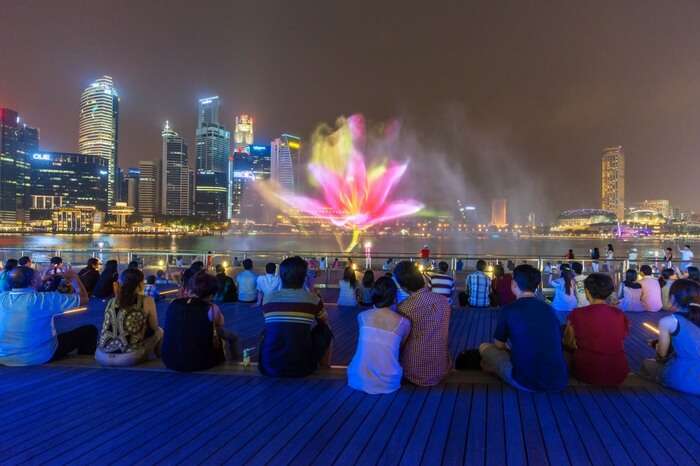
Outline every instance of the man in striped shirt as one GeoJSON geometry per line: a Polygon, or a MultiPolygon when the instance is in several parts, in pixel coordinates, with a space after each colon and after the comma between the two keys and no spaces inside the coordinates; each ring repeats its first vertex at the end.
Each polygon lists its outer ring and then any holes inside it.
{"type": "Polygon", "coordinates": [[[483,272],[486,268],[486,263],[482,260],[477,260],[476,267],[477,270],[468,276],[466,282],[468,298],[469,307],[489,307],[490,303],[491,279],[483,272]]]}
{"type": "Polygon", "coordinates": [[[448,274],[449,266],[447,262],[441,261],[438,265],[438,272],[429,272],[425,274],[428,289],[434,293],[442,295],[448,298],[449,303],[452,304],[452,298],[455,286],[454,279],[448,274]]]}
{"type": "Polygon", "coordinates": [[[278,377],[303,377],[311,374],[321,365],[328,365],[331,343],[333,336],[327,322],[327,317],[321,298],[303,289],[308,269],[307,262],[297,256],[283,260],[279,267],[282,289],[265,295],[262,309],[265,320],[264,334],[259,353],[259,369],[262,374],[278,377]]]}

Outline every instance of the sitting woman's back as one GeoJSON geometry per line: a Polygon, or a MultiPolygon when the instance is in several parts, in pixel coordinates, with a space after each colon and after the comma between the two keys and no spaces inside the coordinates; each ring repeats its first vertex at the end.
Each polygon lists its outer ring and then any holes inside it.
{"type": "Polygon", "coordinates": [[[339,284],[339,295],[337,303],[338,306],[357,306],[357,279],[355,275],[355,271],[350,267],[346,267],[344,270],[343,277],[339,284]]]}
{"type": "Polygon", "coordinates": [[[116,260],[107,261],[98,281],[94,288],[93,295],[98,298],[105,299],[114,296],[114,286],[118,279],[118,264],[116,260]]]}
{"type": "Polygon", "coordinates": [[[626,272],[626,279],[620,286],[620,290],[618,296],[620,309],[627,312],[642,312],[646,310],[642,301],[642,286],[636,281],[637,277],[637,273],[636,270],[631,269],[626,272]]]}
{"type": "Polygon", "coordinates": [[[552,307],[557,311],[569,312],[570,311],[577,307],[577,298],[574,284],[574,280],[572,272],[566,268],[562,268],[561,277],[550,282],[551,285],[554,289],[554,297],[552,303],[552,307]]]}
{"type": "Polygon", "coordinates": [[[399,354],[401,343],[408,335],[410,331],[410,321],[389,308],[395,302],[396,284],[391,278],[381,277],[374,285],[372,297],[376,307],[358,314],[359,333],[357,350],[347,370],[349,387],[372,394],[390,393],[400,388],[403,371],[399,361],[399,354]]]}

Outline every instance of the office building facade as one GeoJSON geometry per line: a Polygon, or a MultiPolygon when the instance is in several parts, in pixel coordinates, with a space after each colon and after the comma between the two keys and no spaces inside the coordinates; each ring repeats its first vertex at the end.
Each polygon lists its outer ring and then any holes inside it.
{"type": "Polygon", "coordinates": [[[138,204],[138,212],[141,216],[153,219],[155,215],[160,213],[160,198],[161,174],[160,161],[140,161],[139,166],[140,176],[139,181],[138,204]]]}
{"type": "Polygon", "coordinates": [[[17,111],[5,108],[0,108],[0,222],[13,223],[25,219],[25,214],[28,203],[31,178],[29,155],[38,151],[39,139],[38,129],[30,127],[23,123],[17,111]]]}
{"type": "Polygon", "coordinates": [[[507,214],[507,199],[493,199],[491,206],[491,218],[490,225],[497,227],[504,227],[508,225],[507,214]]]}
{"type": "Polygon", "coordinates": [[[290,192],[294,192],[299,186],[301,175],[301,162],[300,158],[301,144],[301,138],[288,134],[283,134],[278,138],[274,139],[271,143],[270,149],[271,155],[271,179],[283,189],[290,192]]]}
{"type": "Polygon", "coordinates": [[[230,147],[230,132],[220,125],[218,116],[219,104],[219,97],[212,97],[204,99],[200,99],[198,109],[198,123],[196,133],[195,212],[197,216],[214,221],[224,221],[228,218],[230,193],[229,179],[230,165],[229,159],[230,147]]]}
{"type": "Polygon", "coordinates": [[[234,169],[232,179],[233,188],[232,191],[232,202],[233,218],[242,217],[250,219],[263,205],[263,199],[257,191],[257,182],[270,179],[270,146],[260,145],[250,145],[247,152],[238,152],[234,154],[234,169]]]}
{"type": "Polygon", "coordinates": [[[118,164],[118,131],[119,109],[119,97],[111,77],[103,76],[92,83],[84,90],[81,96],[79,130],[79,152],[86,155],[94,155],[104,158],[108,164],[108,175],[107,198],[108,206],[112,206],[120,198],[117,172],[118,164]]]}
{"type": "Polygon", "coordinates": [[[608,211],[614,213],[620,221],[625,217],[625,155],[622,146],[612,146],[604,149],[602,154],[601,205],[602,210],[608,211]]]}
{"type": "Polygon", "coordinates": [[[162,134],[162,164],[163,170],[161,178],[161,211],[162,215],[179,216],[187,216],[191,214],[190,175],[187,147],[182,137],[170,127],[169,123],[166,121],[162,134]]]}

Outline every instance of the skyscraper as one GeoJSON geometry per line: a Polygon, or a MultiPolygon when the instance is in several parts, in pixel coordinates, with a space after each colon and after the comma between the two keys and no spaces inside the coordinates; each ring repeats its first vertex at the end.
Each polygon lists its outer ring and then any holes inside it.
{"type": "Polygon", "coordinates": [[[223,221],[228,217],[229,207],[229,170],[230,132],[220,125],[218,120],[219,98],[215,96],[199,100],[198,113],[198,123],[196,131],[196,168],[195,209],[196,215],[215,221],[223,221]]]}
{"type": "Polygon", "coordinates": [[[245,160],[250,152],[250,147],[253,143],[254,137],[253,118],[246,114],[242,114],[235,117],[233,136],[233,152],[229,160],[229,191],[228,218],[230,219],[240,214],[240,201],[241,185],[242,179],[235,180],[234,172],[238,170],[240,175],[241,169],[241,165],[247,163],[245,160]]]}
{"type": "Polygon", "coordinates": [[[235,116],[234,135],[234,152],[244,152],[248,146],[253,145],[254,135],[253,118],[246,114],[235,116]]]}
{"type": "Polygon", "coordinates": [[[493,199],[492,201],[491,218],[490,225],[498,227],[504,227],[508,225],[507,216],[507,199],[493,199]]]}
{"type": "Polygon", "coordinates": [[[191,215],[190,192],[190,180],[187,147],[182,137],[170,127],[167,120],[162,133],[162,168],[163,166],[161,193],[161,213],[165,215],[186,216],[191,215]]]}
{"type": "Polygon", "coordinates": [[[239,152],[235,153],[235,164],[232,179],[233,190],[232,191],[232,204],[233,217],[242,216],[246,218],[251,219],[256,210],[259,209],[262,203],[262,199],[255,189],[255,182],[270,179],[270,146],[258,145],[250,145],[247,152],[239,152]]]}
{"type": "Polygon", "coordinates": [[[160,161],[140,161],[139,166],[140,174],[138,200],[138,213],[146,217],[153,217],[160,212],[160,207],[159,203],[160,197],[160,161]]]}
{"type": "Polygon", "coordinates": [[[119,98],[111,77],[104,76],[95,81],[83,91],[81,97],[79,131],[79,151],[83,154],[100,156],[108,161],[108,175],[107,196],[108,206],[113,206],[119,197],[117,178],[118,130],[119,98]]]}
{"type": "Polygon", "coordinates": [[[132,167],[127,170],[127,188],[126,201],[128,206],[137,209],[138,207],[138,199],[139,179],[141,174],[139,167],[132,167]]]}
{"type": "Polygon", "coordinates": [[[31,178],[29,155],[38,151],[39,139],[38,129],[23,125],[17,111],[5,108],[0,108],[0,222],[14,222],[24,219],[24,209],[28,207],[29,193],[31,178]],[[23,214],[18,216],[18,212],[23,214]]]}
{"type": "Polygon", "coordinates": [[[281,137],[274,139],[271,143],[271,179],[280,185],[282,188],[292,192],[299,187],[301,169],[300,164],[300,160],[301,138],[288,134],[282,134],[281,137]]]}
{"type": "Polygon", "coordinates": [[[622,146],[614,146],[603,149],[602,160],[601,201],[602,209],[613,212],[620,221],[624,218],[625,199],[624,193],[625,189],[625,156],[622,146]]]}

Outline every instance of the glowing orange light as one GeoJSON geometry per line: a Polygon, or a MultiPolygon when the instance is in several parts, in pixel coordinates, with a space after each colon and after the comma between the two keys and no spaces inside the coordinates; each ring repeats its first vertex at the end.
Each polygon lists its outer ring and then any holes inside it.
{"type": "Polygon", "coordinates": [[[647,322],[644,322],[643,325],[645,327],[656,334],[660,334],[659,329],[651,324],[647,322]]]}

